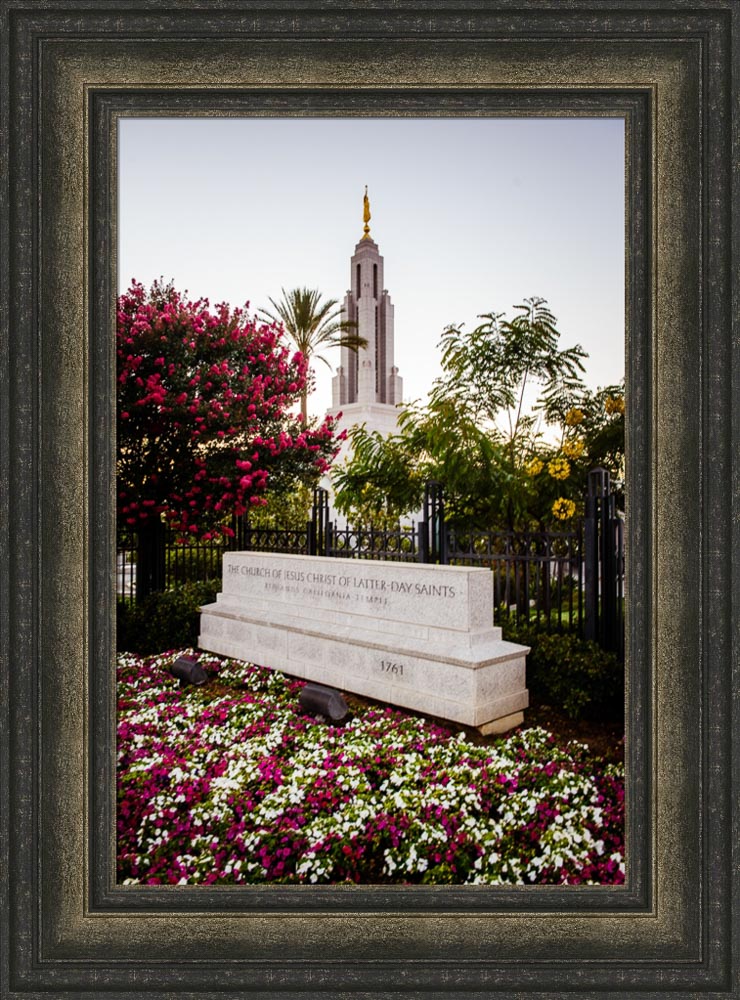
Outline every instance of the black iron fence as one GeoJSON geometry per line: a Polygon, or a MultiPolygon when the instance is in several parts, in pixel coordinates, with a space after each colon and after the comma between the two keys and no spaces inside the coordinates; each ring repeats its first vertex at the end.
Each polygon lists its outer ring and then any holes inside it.
{"type": "Polygon", "coordinates": [[[602,469],[596,469],[589,473],[585,506],[584,535],[585,602],[584,636],[597,642],[604,648],[614,651],[620,659],[624,659],[624,584],[625,572],[624,549],[624,520],[617,510],[608,473],[602,469]]]}
{"type": "Polygon", "coordinates": [[[328,496],[324,490],[316,490],[310,519],[305,526],[290,528],[252,527],[246,519],[232,522],[233,537],[216,541],[181,543],[161,525],[146,535],[123,534],[119,539],[117,562],[117,593],[125,598],[141,600],[146,594],[190,581],[220,579],[223,553],[230,550],[280,552],[350,558],[482,566],[493,572],[496,619],[515,616],[549,630],[576,631],[623,657],[624,542],[622,517],[616,510],[608,474],[599,468],[590,474],[584,521],[575,531],[521,532],[462,530],[445,522],[443,490],[439,483],[428,482],[421,521],[393,528],[336,526],[329,519],[328,496]]]}
{"type": "Polygon", "coordinates": [[[488,567],[493,573],[494,604],[498,618],[516,616],[531,621],[544,628],[562,630],[580,630],[584,620],[585,599],[584,590],[584,560],[583,537],[581,529],[571,532],[546,532],[462,531],[450,527],[446,537],[448,563],[456,565],[474,565],[488,567]]]}
{"type": "Polygon", "coordinates": [[[184,544],[176,540],[179,536],[165,529],[161,538],[148,545],[136,532],[119,533],[116,571],[117,595],[130,599],[141,599],[154,591],[167,589],[188,582],[221,579],[223,552],[234,546],[223,541],[192,541],[184,544]]]}
{"type": "Polygon", "coordinates": [[[419,527],[413,523],[409,526],[396,529],[381,529],[370,526],[357,528],[348,526],[339,528],[330,523],[326,535],[327,542],[323,554],[334,557],[377,559],[391,561],[421,561],[419,555],[419,527]]]}
{"type": "Polygon", "coordinates": [[[310,527],[282,528],[254,527],[243,523],[225,548],[229,550],[242,551],[257,551],[278,552],[298,554],[312,554],[314,550],[310,534],[310,527]]]}

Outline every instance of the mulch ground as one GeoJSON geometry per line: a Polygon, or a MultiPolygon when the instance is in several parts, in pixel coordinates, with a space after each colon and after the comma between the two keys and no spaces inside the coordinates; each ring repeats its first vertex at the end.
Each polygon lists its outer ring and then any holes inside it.
{"type": "Polygon", "coordinates": [[[609,763],[624,763],[624,722],[607,721],[571,720],[562,712],[547,705],[532,705],[525,712],[525,728],[536,726],[540,726],[552,733],[558,743],[564,743],[572,740],[589,745],[591,756],[609,763]]]}

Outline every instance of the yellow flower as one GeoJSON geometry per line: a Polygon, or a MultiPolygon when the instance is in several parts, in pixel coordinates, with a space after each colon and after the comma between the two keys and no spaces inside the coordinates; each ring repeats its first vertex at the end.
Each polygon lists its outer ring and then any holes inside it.
{"type": "Polygon", "coordinates": [[[575,503],[569,499],[560,497],[556,500],[552,507],[552,514],[558,519],[564,521],[569,519],[575,514],[576,507],[575,503]]]}
{"type": "Polygon", "coordinates": [[[528,475],[532,476],[536,476],[542,471],[544,464],[541,459],[534,457],[530,461],[525,468],[528,475]]]}
{"type": "Polygon", "coordinates": [[[568,411],[565,417],[565,424],[571,427],[579,425],[584,419],[584,414],[582,410],[574,407],[568,411]]]}
{"type": "Polygon", "coordinates": [[[584,448],[584,441],[579,439],[575,439],[570,441],[566,441],[563,445],[562,450],[564,455],[568,458],[574,460],[578,458],[583,454],[584,448]]]}
{"type": "Polygon", "coordinates": [[[570,464],[565,458],[554,458],[547,465],[549,475],[558,480],[565,480],[570,474],[570,464]]]}
{"type": "Polygon", "coordinates": [[[613,414],[615,413],[624,414],[625,408],[625,404],[624,397],[614,397],[608,396],[605,401],[605,409],[607,414],[613,414]]]}

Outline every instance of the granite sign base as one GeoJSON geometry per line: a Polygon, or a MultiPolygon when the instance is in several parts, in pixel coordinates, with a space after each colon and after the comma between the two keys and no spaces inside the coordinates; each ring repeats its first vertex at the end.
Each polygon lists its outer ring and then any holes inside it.
{"type": "Polygon", "coordinates": [[[223,555],[223,588],[215,603],[202,607],[199,644],[204,650],[260,664],[303,679],[480,729],[484,733],[501,733],[522,723],[528,700],[525,678],[525,659],[528,648],[501,640],[501,629],[492,626],[493,580],[489,569],[246,552],[234,552],[223,555]]]}

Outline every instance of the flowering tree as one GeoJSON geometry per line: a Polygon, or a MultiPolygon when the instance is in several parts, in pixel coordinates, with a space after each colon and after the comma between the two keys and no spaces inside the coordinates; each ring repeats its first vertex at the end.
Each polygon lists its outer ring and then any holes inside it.
{"type": "Polygon", "coordinates": [[[244,310],[221,304],[210,310],[208,300],[189,301],[170,285],[155,283],[149,292],[136,280],[117,302],[117,389],[118,421],[117,476],[119,525],[136,529],[140,534],[167,521],[180,535],[203,538],[231,534],[230,517],[266,503],[268,492],[283,493],[298,482],[317,482],[336,452],[337,444],[329,417],[318,427],[306,427],[286,409],[299,398],[306,381],[306,359],[283,344],[277,325],[258,323],[244,310]]]}
{"type": "Polygon", "coordinates": [[[541,521],[550,516],[562,524],[583,513],[583,504],[588,472],[596,467],[606,468],[616,486],[618,505],[622,506],[624,499],[625,400],[623,383],[600,388],[595,393],[585,388],[569,402],[573,404],[562,414],[559,443],[547,445],[540,441],[532,441],[530,456],[524,468],[529,479],[532,496],[536,498],[536,514],[541,521]]]}

